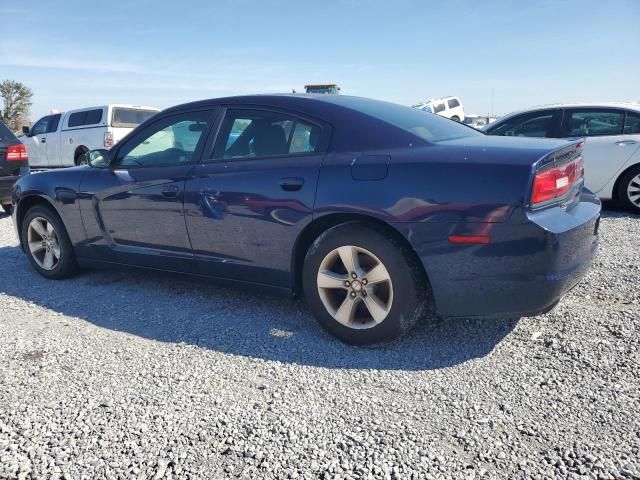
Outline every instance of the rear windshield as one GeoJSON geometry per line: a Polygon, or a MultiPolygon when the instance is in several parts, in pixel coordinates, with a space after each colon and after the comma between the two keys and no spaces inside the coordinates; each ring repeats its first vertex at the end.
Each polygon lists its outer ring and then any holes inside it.
{"type": "Polygon", "coordinates": [[[435,142],[482,135],[484,134],[464,125],[437,115],[420,110],[391,103],[355,97],[344,97],[334,102],[354,109],[363,113],[379,119],[409,132],[429,142],[435,142]]]}
{"type": "Polygon", "coordinates": [[[113,110],[111,126],[116,127],[135,127],[150,118],[158,112],[153,110],[147,110],[127,108],[114,108],[113,110]]]}
{"type": "Polygon", "coordinates": [[[0,142],[2,143],[9,144],[13,144],[18,140],[15,136],[4,123],[0,121],[0,142]]]}

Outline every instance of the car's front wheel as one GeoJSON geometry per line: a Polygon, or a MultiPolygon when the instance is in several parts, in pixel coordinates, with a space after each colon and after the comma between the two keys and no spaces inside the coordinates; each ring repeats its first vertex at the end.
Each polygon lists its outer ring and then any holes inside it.
{"type": "Polygon", "coordinates": [[[24,250],[27,254],[34,269],[43,276],[52,279],[63,279],[74,275],[78,269],[73,248],[65,228],[60,218],[52,208],[44,206],[35,206],[27,211],[22,222],[22,230],[21,234],[24,250]]]}
{"type": "Polygon", "coordinates": [[[361,223],[346,223],[332,228],[321,234],[308,251],[303,269],[303,284],[305,297],[319,323],[334,336],[349,344],[369,344],[390,340],[403,334],[412,328],[425,309],[427,292],[419,270],[401,243],[378,229],[361,223]]]}
{"type": "Polygon", "coordinates": [[[620,180],[618,187],[618,197],[625,208],[636,213],[640,213],[640,165],[628,171],[620,180]]]}

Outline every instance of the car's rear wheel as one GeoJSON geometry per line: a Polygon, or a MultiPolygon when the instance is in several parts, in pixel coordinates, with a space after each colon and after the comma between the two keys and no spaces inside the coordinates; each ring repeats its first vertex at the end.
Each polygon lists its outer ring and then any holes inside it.
{"type": "Polygon", "coordinates": [[[451,120],[458,122],[460,122],[460,118],[459,117],[454,115],[454,116],[451,117],[451,120]]]}
{"type": "Polygon", "coordinates": [[[636,213],[640,213],[640,166],[633,168],[623,175],[618,185],[618,198],[625,208],[636,213]]]}
{"type": "Polygon", "coordinates": [[[60,218],[51,208],[44,206],[36,206],[27,211],[22,223],[22,240],[24,249],[27,254],[32,265],[36,271],[45,277],[52,279],[63,279],[74,275],[78,269],[73,249],[66,230],[60,218]]]}
{"type": "Polygon", "coordinates": [[[414,326],[426,307],[426,289],[419,270],[401,244],[378,229],[361,223],[347,223],[329,229],[316,240],[307,253],[303,273],[303,284],[305,297],[319,323],[332,334],[344,342],[352,344],[369,344],[389,340],[404,334],[414,326]]]}

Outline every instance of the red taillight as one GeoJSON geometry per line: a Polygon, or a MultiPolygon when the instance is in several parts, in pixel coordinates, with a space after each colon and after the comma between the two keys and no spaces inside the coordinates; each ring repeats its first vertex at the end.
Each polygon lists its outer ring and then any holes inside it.
{"type": "Polygon", "coordinates": [[[7,147],[6,158],[7,161],[21,161],[28,160],[28,156],[26,148],[23,144],[19,144],[7,147]]]}
{"type": "Polygon", "coordinates": [[[561,197],[567,193],[575,183],[584,176],[584,166],[583,159],[581,156],[576,159],[567,163],[549,168],[537,173],[534,181],[532,197],[532,203],[537,204],[561,197]]]}
{"type": "Polygon", "coordinates": [[[113,134],[110,132],[105,132],[104,137],[104,146],[109,148],[113,146],[114,142],[113,138],[113,134]]]}

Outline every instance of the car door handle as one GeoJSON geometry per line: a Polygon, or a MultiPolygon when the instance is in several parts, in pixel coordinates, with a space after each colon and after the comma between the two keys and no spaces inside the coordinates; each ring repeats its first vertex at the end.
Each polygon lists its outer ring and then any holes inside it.
{"type": "Polygon", "coordinates": [[[161,188],[161,192],[163,196],[170,198],[173,198],[177,196],[179,192],[179,188],[176,186],[166,186],[161,188]]]}
{"type": "Polygon", "coordinates": [[[303,187],[304,183],[304,179],[299,177],[287,177],[280,180],[280,185],[283,190],[288,191],[298,191],[303,187]]]}
{"type": "Polygon", "coordinates": [[[46,137],[41,137],[41,143],[46,143],[46,137]]]}
{"type": "Polygon", "coordinates": [[[616,144],[616,145],[621,146],[636,145],[638,142],[634,140],[625,140],[621,141],[617,141],[616,144]]]}

